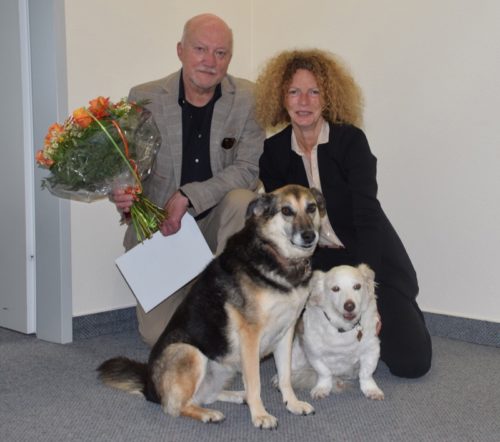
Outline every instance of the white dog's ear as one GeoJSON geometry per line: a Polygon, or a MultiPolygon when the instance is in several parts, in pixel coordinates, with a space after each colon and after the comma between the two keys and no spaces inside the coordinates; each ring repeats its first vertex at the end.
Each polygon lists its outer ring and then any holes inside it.
{"type": "Polygon", "coordinates": [[[361,264],[357,267],[358,269],[362,275],[367,285],[370,294],[374,294],[375,292],[375,272],[366,264],[361,264]]]}
{"type": "Polygon", "coordinates": [[[324,293],[324,277],[325,273],[321,271],[314,271],[313,275],[310,281],[310,296],[308,300],[308,304],[313,305],[322,305],[323,301],[324,293]]]}

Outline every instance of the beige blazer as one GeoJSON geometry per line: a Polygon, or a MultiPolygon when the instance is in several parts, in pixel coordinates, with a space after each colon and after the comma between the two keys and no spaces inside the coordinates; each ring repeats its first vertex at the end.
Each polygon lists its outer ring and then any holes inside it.
{"type": "MultiPolygon", "coordinates": [[[[265,133],[256,122],[254,118],[254,106],[253,85],[250,81],[227,75],[221,83],[221,97],[215,102],[210,135],[210,160],[213,177],[206,181],[189,183],[182,186],[182,190],[189,198],[193,206],[191,213],[196,215],[218,204],[229,190],[240,188],[255,189],[258,181],[258,162],[262,152],[265,133]],[[223,143],[223,139],[234,139],[234,144],[228,149],[228,142],[223,143]]],[[[178,101],[181,70],[164,78],[133,87],[128,98],[135,101],[147,100],[151,101],[146,106],[152,113],[161,134],[162,142],[151,175],[144,181],[144,193],[161,208],[180,185],[182,158],[182,112],[178,101]]],[[[128,242],[127,237],[132,236],[129,227],[125,241],[126,247],[128,242]]]]}

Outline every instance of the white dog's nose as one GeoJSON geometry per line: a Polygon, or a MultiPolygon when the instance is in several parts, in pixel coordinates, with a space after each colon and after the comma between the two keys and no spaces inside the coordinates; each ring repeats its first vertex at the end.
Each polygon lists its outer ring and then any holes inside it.
{"type": "Polygon", "coordinates": [[[344,310],[348,312],[352,312],[355,308],[355,303],[353,301],[349,300],[344,303],[344,310]]]}

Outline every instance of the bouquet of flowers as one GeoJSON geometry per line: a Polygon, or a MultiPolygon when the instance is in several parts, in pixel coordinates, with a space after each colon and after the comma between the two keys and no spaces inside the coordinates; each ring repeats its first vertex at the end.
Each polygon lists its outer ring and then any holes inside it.
{"type": "Polygon", "coordinates": [[[121,186],[134,196],[134,202],[130,210],[130,218],[139,241],[149,238],[159,227],[166,215],[163,209],[159,208],[142,194],[142,179],[146,178],[150,171],[157,151],[161,142],[159,131],[149,111],[140,104],[122,100],[114,104],[108,98],[98,97],[89,102],[89,106],[77,109],[61,124],[56,123],[50,126],[44,142],[44,147],[36,153],[36,161],[40,167],[47,168],[50,172],[49,176],[42,180],[42,188],[47,188],[55,196],[89,202],[107,195],[116,186],[121,186]]]}

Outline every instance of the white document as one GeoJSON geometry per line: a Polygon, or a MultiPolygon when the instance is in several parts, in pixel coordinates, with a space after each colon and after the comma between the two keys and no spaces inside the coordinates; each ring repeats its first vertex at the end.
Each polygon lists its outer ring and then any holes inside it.
{"type": "Polygon", "coordinates": [[[189,282],[201,272],[211,260],[213,256],[195,220],[190,214],[186,213],[182,220],[182,227],[176,234],[164,237],[160,232],[155,233],[151,238],[136,246],[114,261],[145,312],[149,311],[189,282]]]}

